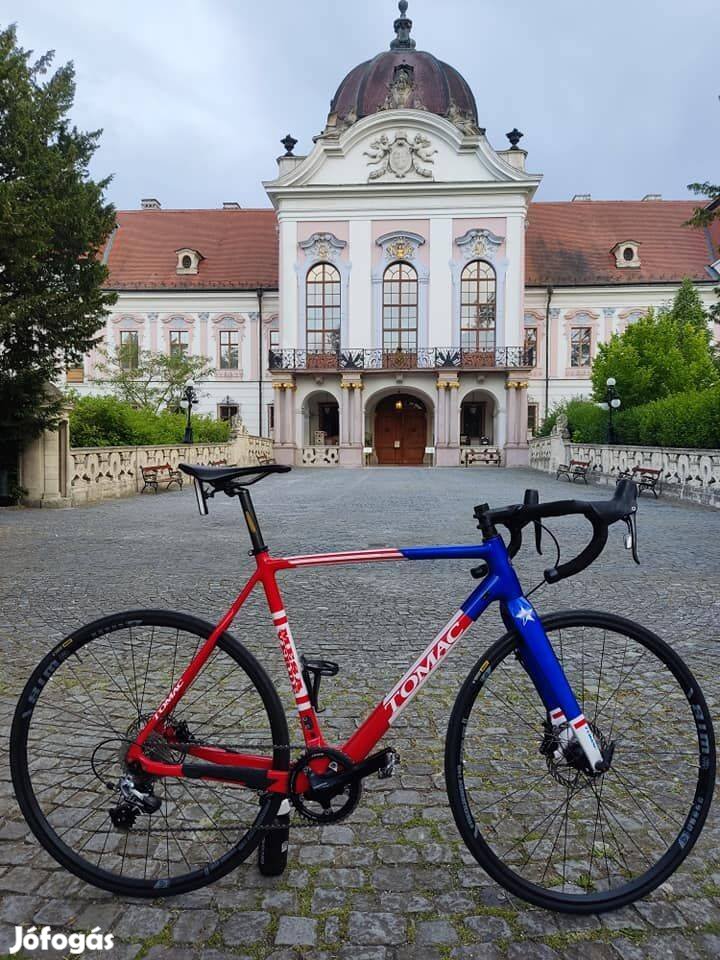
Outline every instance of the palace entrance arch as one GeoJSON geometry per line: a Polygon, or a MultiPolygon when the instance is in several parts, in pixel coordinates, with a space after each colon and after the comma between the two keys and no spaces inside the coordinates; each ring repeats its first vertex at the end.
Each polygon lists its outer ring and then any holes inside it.
{"type": "Polygon", "coordinates": [[[424,403],[418,398],[407,394],[399,393],[383,398],[376,407],[374,429],[375,451],[379,465],[423,465],[427,434],[427,411],[424,403]]]}

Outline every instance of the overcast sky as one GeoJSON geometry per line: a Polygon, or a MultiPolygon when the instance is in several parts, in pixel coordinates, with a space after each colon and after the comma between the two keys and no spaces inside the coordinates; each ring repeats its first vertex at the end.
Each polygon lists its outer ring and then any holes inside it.
{"type": "MultiPolygon", "coordinates": [[[[20,44],[39,53],[54,48],[57,63],[73,60],[78,74],[74,120],[84,129],[104,128],[93,174],[115,176],[108,193],[119,208],[136,208],[141,197],[159,197],[164,207],[212,207],[233,199],[245,206],[268,206],[260,180],[274,178],[281,139],[288,131],[300,141],[295,153],[309,152],[313,135],[322,130],[333,91],[349,68],[388,47],[398,6],[390,0],[304,0],[120,0],[0,0],[0,23],[17,22],[20,44]]],[[[524,131],[529,170],[545,175],[536,199],[568,199],[575,193],[590,193],[597,199],[631,199],[653,192],[673,199],[687,197],[686,183],[696,180],[720,181],[717,158],[720,154],[719,0],[545,0],[410,0],[409,12],[417,45],[456,67],[466,77],[477,98],[480,122],[496,149],[508,146],[504,134],[515,126],[524,131]]]]}

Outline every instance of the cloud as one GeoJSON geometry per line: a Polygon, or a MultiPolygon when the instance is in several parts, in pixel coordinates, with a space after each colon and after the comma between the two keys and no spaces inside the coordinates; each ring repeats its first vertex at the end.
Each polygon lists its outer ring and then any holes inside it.
{"type": "MultiPolygon", "coordinates": [[[[348,2],[278,0],[263,4],[242,0],[153,0],[90,4],[83,0],[5,0],[5,20],[17,22],[21,44],[34,50],[57,49],[57,62],[75,61],[78,89],[73,118],[81,127],[105,129],[93,169],[96,176],[115,173],[109,196],[120,208],[137,207],[141,196],[158,196],[165,207],[217,206],[224,200],[237,200],[245,206],[268,206],[260,180],[274,177],[281,136],[289,132],[299,139],[298,152],[312,149],[312,136],[322,129],[333,92],[349,68],[388,47],[397,7],[387,0],[348,2]]],[[[507,0],[501,6],[458,0],[411,0],[409,11],[417,44],[460,69],[476,93],[481,121],[496,148],[505,146],[504,132],[517,125],[524,132],[529,168],[546,176],[538,198],[566,199],[576,192],[590,192],[596,198],[637,198],[650,191],[681,198],[689,181],[713,176],[709,159],[720,152],[720,111],[714,42],[720,21],[716,0],[688,0],[681,6],[666,0],[581,5],[565,0],[540,5],[534,0],[507,0]]]]}

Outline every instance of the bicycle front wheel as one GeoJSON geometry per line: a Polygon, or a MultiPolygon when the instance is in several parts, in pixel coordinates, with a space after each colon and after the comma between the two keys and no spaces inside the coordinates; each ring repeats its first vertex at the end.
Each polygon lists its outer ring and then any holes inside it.
{"type": "MultiPolygon", "coordinates": [[[[214,629],[213,625],[186,615],[163,611],[142,610],[116,614],[86,625],[57,645],[40,663],[27,683],[17,706],[11,732],[10,763],[15,792],[25,818],[42,845],[62,865],[87,882],[119,894],[140,897],[163,897],[193,890],[224,875],[253,852],[262,837],[262,827],[272,822],[283,798],[259,793],[235,784],[184,778],[138,778],[125,761],[128,747],[214,629]],[[146,808],[129,800],[122,788],[129,773],[144,795],[151,797],[146,808]]],[[[267,675],[249,651],[227,633],[221,636],[211,655],[166,722],[171,735],[151,734],[143,749],[152,759],[180,763],[192,743],[272,757],[274,769],[289,769],[288,726],[279,698],[267,675]]]]}
{"type": "Polygon", "coordinates": [[[445,767],[448,796],[460,834],[479,864],[508,891],[541,907],[577,914],[617,909],[651,892],[676,870],[697,840],[711,804],[715,775],[715,744],[708,708],[696,680],[678,655],[652,632],[622,617],[580,610],[544,617],[543,625],[590,726],[603,749],[614,743],[610,769],[604,774],[587,773],[583,755],[567,727],[551,728],[544,706],[517,654],[520,637],[513,632],[498,640],[471,671],[456,700],[447,734],[445,767]]]}

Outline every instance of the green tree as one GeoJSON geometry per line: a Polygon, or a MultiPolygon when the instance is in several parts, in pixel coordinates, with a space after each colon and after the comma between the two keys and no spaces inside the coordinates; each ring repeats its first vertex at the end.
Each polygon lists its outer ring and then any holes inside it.
{"type": "Polygon", "coordinates": [[[67,118],[75,95],[74,68],[70,63],[49,74],[53,56],[50,52],[36,60],[18,45],[14,26],[0,31],[0,442],[7,448],[18,447],[55,421],[63,399],[45,387],[58,378],[66,366],[77,364],[94,343],[108,308],[117,297],[102,287],[108,272],[98,255],[115,222],[114,208],[103,200],[109,178],[95,182],[87,170],[98,145],[100,131],[80,132],[67,118]]]}
{"type": "Polygon", "coordinates": [[[670,309],[652,310],[620,335],[615,334],[608,343],[600,344],[592,370],[593,395],[596,400],[604,399],[607,377],[614,377],[625,410],[666,396],[705,389],[719,382],[720,376],[714,357],[707,315],[691,280],[684,280],[670,309]]]}
{"type": "MultiPolygon", "coordinates": [[[[713,185],[706,181],[702,183],[693,183],[688,185],[688,189],[697,195],[707,198],[711,201],[695,208],[692,218],[686,224],[698,228],[704,228],[709,226],[716,220],[720,219],[720,185],[713,185]]],[[[710,308],[710,315],[714,321],[720,323],[720,302],[710,308]]],[[[720,286],[713,289],[720,301],[720,286]]]]}
{"type": "Polygon", "coordinates": [[[183,391],[189,381],[198,381],[208,378],[213,372],[213,366],[206,358],[179,353],[166,354],[149,351],[138,351],[134,345],[126,345],[112,355],[102,350],[103,359],[96,365],[101,377],[117,398],[140,408],[146,408],[156,413],[164,408],[179,409],[183,391]]]}

